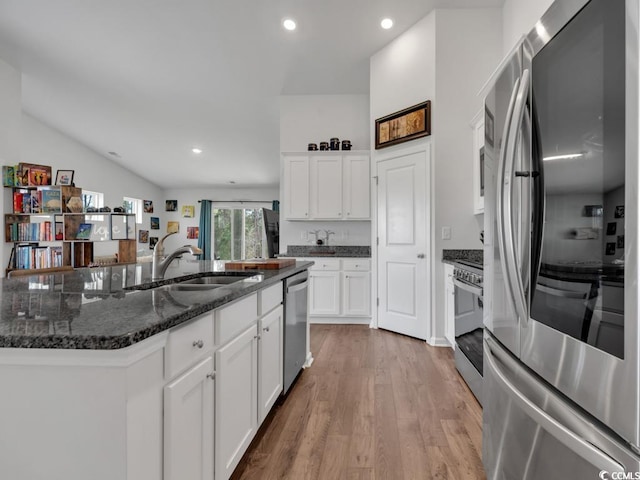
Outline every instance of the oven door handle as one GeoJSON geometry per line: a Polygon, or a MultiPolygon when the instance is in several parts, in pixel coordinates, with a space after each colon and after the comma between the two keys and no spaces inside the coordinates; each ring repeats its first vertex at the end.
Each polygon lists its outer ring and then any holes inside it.
{"type": "Polygon", "coordinates": [[[482,287],[467,284],[459,280],[454,278],[453,280],[454,286],[466,291],[467,291],[477,296],[482,297],[483,293],[483,291],[482,287]]]}

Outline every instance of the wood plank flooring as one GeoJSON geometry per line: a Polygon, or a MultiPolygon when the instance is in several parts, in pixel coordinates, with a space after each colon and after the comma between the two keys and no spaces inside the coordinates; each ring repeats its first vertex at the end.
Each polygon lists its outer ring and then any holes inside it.
{"type": "Polygon", "coordinates": [[[455,369],[452,351],[446,348],[429,347],[425,342],[382,330],[373,330],[361,325],[311,325],[311,348],[315,361],[311,367],[304,370],[284,402],[274,408],[233,474],[232,480],[266,479],[325,480],[384,480],[423,479],[476,480],[485,479],[481,460],[482,414],[481,408],[455,369]]]}

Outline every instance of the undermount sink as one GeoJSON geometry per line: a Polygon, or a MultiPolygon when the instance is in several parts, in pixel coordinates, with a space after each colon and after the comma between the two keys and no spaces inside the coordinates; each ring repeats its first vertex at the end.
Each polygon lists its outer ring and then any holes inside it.
{"type": "Polygon", "coordinates": [[[135,285],[130,287],[125,287],[125,290],[145,290],[151,288],[160,288],[165,290],[178,291],[187,291],[210,290],[232,284],[246,279],[255,276],[255,272],[211,272],[198,277],[181,280],[178,278],[172,280],[166,279],[173,283],[163,283],[158,285],[148,284],[135,285]]]}
{"type": "Polygon", "coordinates": [[[325,250],[321,251],[310,251],[309,254],[311,256],[333,256],[337,253],[334,251],[328,251],[325,250]]]}

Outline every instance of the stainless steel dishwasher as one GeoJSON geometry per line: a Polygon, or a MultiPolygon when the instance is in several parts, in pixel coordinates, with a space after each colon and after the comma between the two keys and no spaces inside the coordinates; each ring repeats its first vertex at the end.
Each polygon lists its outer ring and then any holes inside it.
{"type": "Polygon", "coordinates": [[[308,271],[306,271],[284,279],[285,300],[284,304],[285,308],[284,347],[284,394],[287,393],[306,361],[307,349],[307,333],[308,313],[307,309],[308,287],[308,271]]]}

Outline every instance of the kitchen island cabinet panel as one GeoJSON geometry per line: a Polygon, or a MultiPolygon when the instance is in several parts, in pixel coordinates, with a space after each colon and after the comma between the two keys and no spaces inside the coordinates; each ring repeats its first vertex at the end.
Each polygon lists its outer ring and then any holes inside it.
{"type": "Polygon", "coordinates": [[[214,472],[214,364],[210,356],[164,388],[164,480],[212,480],[214,472]]]}
{"type": "Polygon", "coordinates": [[[220,480],[229,478],[257,431],[257,399],[258,371],[257,351],[258,337],[257,326],[253,325],[228,344],[218,350],[215,355],[217,372],[216,377],[215,424],[215,478],[220,480]]]}

